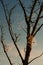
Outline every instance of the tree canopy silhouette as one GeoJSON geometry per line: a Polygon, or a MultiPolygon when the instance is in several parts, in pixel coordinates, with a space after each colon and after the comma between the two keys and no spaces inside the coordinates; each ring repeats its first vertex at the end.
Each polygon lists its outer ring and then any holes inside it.
{"type": "MultiPolygon", "coordinates": [[[[17,50],[19,55],[20,56],[21,60],[22,61],[23,65],[27,65],[30,64],[31,62],[40,57],[43,55],[43,53],[40,55],[32,59],[32,60],[29,61],[30,55],[32,49],[32,41],[33,39],[40,30],[43,25],[43,23],[39,27],[38,24],[40,19],[42,19],[43,18],[43,14],[42,13],[43,13],[43,2],[41,2],[39,0],[34,0],[32,1],[32,6],[31,7],[27,8],[27,10],[26,10],[26,7],[24,6],[24,3],[23,4],[21,0],[18,0],[18,3],[11,8],[9,13],[8,13],[9,15],[7,17],[6,8],[3,0],[0,0],[1,3],[3,8],[4,14],[5,15],[5,18],[8,25],[8,28],[11,38],[17,50]],[[27,34],[26,40],[27,40],[27,44],[26,44],[25,58],[23,59],[23,58],[18,47],[16,43],[17,43],[18,38],[19,38],[20,34],[19,35],[13,33],[13,30],[12,31],[11,16],[14,9],[16,8],[17,4],[19,4],[19,5],[22,8],[22,11],[23,11],[24,17],[25,18],[25,22],[27,27],[26,29],[27,32],[26,33],[27,34]],[[34,13],[38,15],[35,18],[33,18],[34,13]],[[28,11],[28,9],[31,9],[30,12],[28,11]],[[37,6],[39,6],[40,5],[39,9],[37,6]],[[32,27],[32,31],[31,31],[31,27],[32,27]],[[26,14],[29,13],[29,15],[26,14]],[[13,36],[13,34],[15,35],[13,36]],[[38,26],[38,29],[37,26],[38,26]],[[39,4],[37,5],[37,4],[39,4]],[[14,37],[15,36],[15,38],[14,37]],[[38,14],[37,13],[38,13],[38,14]],[[35,19],[35,20],[34,20],[35,19]]],[[[9,61],[10,65],[13,65],[7,53],[7,51],[5,51],[4,40],[3,40],[3,32],[1,27],[1,33],[2,33],[1,35],[1,42],[3,46],[4,53],[6,54],[8,61],[9,61]]],[[[16,24],[15,24],[16,25],[16,24]]],[[[24,30],[24,29],[23,29],[24,30]]]]}

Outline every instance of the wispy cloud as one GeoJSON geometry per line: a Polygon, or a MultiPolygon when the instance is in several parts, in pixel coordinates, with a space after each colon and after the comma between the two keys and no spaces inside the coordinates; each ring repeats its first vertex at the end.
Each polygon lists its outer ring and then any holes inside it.
{"type": "Polygon", "coordinates": [[[5,50],[8,52],[12,51],[12,50],[14,47],[15,46],[11,43],[6,45],[5,46],[5,50]]]}
{"type": "Polygon", "coordinates": [[[35,37],[34,37],[32,41],[32,45],[35,46],[39,45],[37,43],[37,41],[35,37]]]}
{"type": "MultiPolygon", "coordinates": [[[[13,44],[14,43],[10,43],[7,48],[8,48],[8,52],[11,57],[15,57],[13,56],[18,57],[19,56],[17,51],[13,44]]],[[[40,55],[42,52],[42,50],[38,49],[32,49],[30,56],[30,60],[35,57],[40,55]]],[[[21,46],[20,51],[21,52],[23,59],[25,55],[25,53],[24,48],[22,44],[22,48],[21,46]]],[[[42,60],[43,60],[43,56],[39,58],[41,59],[42,60]]]]}

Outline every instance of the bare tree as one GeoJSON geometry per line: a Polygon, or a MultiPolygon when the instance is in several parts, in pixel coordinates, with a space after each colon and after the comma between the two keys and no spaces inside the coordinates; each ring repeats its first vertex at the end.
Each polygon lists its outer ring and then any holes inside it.
{"type": "Polygon", "coordinates": [[[43,22],[37,29],[37,26],[39,22],[39,20],[43,18],[43,15],[40,14],[43,12],[43,2],[41,3],[40,8],[35,10],[36,5],[37,3],[40,4],[39,0],[34,0],[32,4],[31,11],[29,16],[27,16],[27,12],[25,7],[21,1],[22,0],[18,0],[19,3],[23,11],[25,20],[27,27],[27,43],[26,47],[25,58],[23,60],[23,58],[18,47],[16,43],[19,36],[20,35],[15,35],[15,37],[14,39],[13,32],[11,22],[11,15],[14,8],[15,7],[11,8],[9,15],[9,19],[7,16],[5,6],[3,0],[0,0],[1,4],[2,4],[5,16],[7,22],[10,35],[15,46],[17,50],[23,64],[24,65],[28,65],[29,64],[36,59],[42,56],[43,54],[43,53],[40,55],[36,57],[29,61],[30,55],[32,48],[32,41],[33,39],[36,35],[43,25],[43,22]],[[37,11],[38,9],[38,11],[37,17],[33,23],[32,19],[33,13],[36,13],[37,11]],[[32,32],[31,29],[31,24],[34,24],[32,28],[32,32]],[[15,39],[16,37],[16,41],[15,39]]]}

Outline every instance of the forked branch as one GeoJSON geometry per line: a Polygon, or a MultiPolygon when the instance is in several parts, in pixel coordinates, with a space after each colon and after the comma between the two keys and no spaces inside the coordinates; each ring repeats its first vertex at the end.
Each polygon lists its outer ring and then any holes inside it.
{"type": "Polygon", "coordinates": [[[14,5],[10,10],[9,17],[11,17],[11,16],[13,12],[13,11],[18,3],[14,5]]]}
{"type": "MultiPolygon", "coordinates": [[[[10,15],[8,20],[7,16],[5,6],[3,0],[0,0],[3,7],[4,12],[5,16],[7,22],[10,35],[15,46],[21,59],[23,63],[23,58],[17,45],[13,36],[12,27],[10,23],[11,23],[10,19],[10,15]]],[[[12,10],[11,9],[11,11],[12,11],[12,10]]]]}
{"type": "Polygon", "coordinates": [[[32,7],[30,14],[29,22],[31,22],[31,19],[35,6],[38,0],[35,0],[32,7]]]}
{"type": "Polygon", "coordinates": [[[36,20],[35,24],[32,31],[31,35],[33,35],[36,29],[39,19],[40,16],[43,8],[43,5],[41,5],[38,16],[36,20]]]}

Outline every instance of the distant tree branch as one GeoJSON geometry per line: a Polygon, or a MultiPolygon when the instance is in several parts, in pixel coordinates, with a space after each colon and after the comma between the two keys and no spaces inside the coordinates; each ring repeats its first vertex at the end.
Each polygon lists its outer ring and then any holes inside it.
{"type": "Polygon", "coordinates": [[[10,64],[11,65],[13,65],[9,57],[5,48],[5,46],[3,40],[3,31],[1,27],[1,41],[3,48],[5,54],[10,64]]]}
{"type": "Polygon", "coordinates": [[[13,12],[13,11],[17,5],[19,3],[17,2],[10,10],[9,17],[11,17],[11,16],[13,12]]]}
{"type": "Polygon", "coordinates": [[[9,16],[11,16],[14,9],[15,9],[16,5],[14,5],[10,10],[9,16]]]}
{"type": "Polygon", "coordinates": [[[36,31],[33,36],[35,36],[39,30],[40,30],[43,25],[43,24],[41,25],[40,25],[38,29],[36,31]]]}
{"type": "Polygon", "coordinates": [[[28,64],[29,64],[40,57],[43,55],[43,52],[42,54],[32,59],[28,64]]]}
{"type": "Polygon", "coordinates": [[[37,23],[38,25],[39,18],[41,14],[43,7],[43,5],[41,5],[38,16],[36,20],[35,24],[32,31],[31,35],[33,35],[36,29],[37,23]]]}
{"type": "MultiPolygon", "coordinates": [[[[9,32],[13,42],[17,50],[22,61],[23,63],[23,59],[19,49],[13,36],[12,27],[11,26],[10,17],[9,15],[9,19],[7,19],[7,16],[4,3],[3,0],[0,0],[3,7],[4,12],[6,19],[8,26],[9,32]]],[[[12,13],[12,9],[13,10],[12,8],[10,12],[11,12],[10,15],[12,13]]]]}

